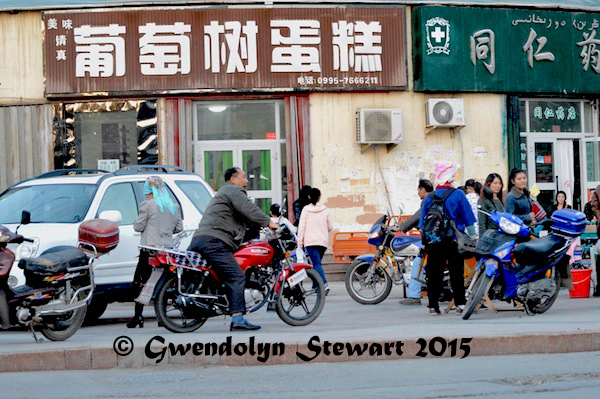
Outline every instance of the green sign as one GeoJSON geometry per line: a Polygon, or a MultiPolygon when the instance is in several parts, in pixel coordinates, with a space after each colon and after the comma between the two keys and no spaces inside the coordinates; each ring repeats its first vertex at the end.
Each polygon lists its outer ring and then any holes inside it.
{"type": "Polygon", "coordinates": [[[413,15],[414,75],[416,91],[459,91],[541,93],[600,93],[600,14],[558,12],[539,10],[427,6],[414,8],[413,15]]]}

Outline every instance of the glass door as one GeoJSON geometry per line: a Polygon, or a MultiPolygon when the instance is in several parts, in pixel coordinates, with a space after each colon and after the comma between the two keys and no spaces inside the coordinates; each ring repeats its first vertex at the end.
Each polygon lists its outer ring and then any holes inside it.
{"type": "Polygon", "coordinates": [[[591,201],[591,193],[600,183],[600,138],[584,139],[584,157],[585,165],[583,173],[585,190],[582,190],[582,204],[591,201]]]}
{"type": "Polygon", "coordinates": [[[224,183],[224,171],[234,166],[239,166],[246,172],[248,180],[247,192],[249,197],[254,198],[257,205],[268,215],[271,204],[281,202],[281,185],[276,183],[281,181],[280,145],[275,142],[236,143],[231,141],[226,147],[222,142],[211,144],[204,143],[196,145],[195,169],[211,186],[214,190],[218,190],[224,183]],[[223,150],[224,146],[228,150],[223,150]]]}
{"type": "Polygon", "coordinates": [[[553,201],[557,191],[558,171],[558,164],[556,161],[556,139],[548,138],[533,138],[531,137],[527,139],[528,151],[528,185],[530,189],[535,184],[540,191],[540,193],[537,197],[538,202],[549,212],[552,207],[553,201]]]}

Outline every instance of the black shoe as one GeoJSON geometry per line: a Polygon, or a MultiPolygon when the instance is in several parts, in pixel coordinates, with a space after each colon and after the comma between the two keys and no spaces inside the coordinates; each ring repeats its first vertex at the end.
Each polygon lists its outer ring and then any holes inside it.
{"type": "Polygon", "coordinates": [[[261,328],[261,326],[251,324],[251,323],[244,319],[245,320],[241,323],[234,323],[232,320],[230,327],[230,331],[246,331],[257,330],[261,328]]]}
{"type": "Polygon", "coordinates": [[[139,315],[141,316],[135,316],[125,325],[129,328],[134,328],[138,326],[142,329],[144,324],[144,320],[143,316],[139,315]]]}
{"type": "Polygon", "coordinates": [[[439,308],[429,308],[429,314],[433,316],[441,315],[441,312],[439,308]]]}

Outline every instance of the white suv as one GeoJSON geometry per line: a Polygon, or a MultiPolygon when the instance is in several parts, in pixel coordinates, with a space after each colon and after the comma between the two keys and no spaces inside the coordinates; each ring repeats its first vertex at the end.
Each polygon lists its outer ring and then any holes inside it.
{"type": "MultiPolygon", "coordinates": [[[[51,247],[77,244],[79,224],[83,221],[99,217],[105,211],[118,211],[121,215],[119,245],[107,255],[101,257],[94,271],[96,291],[88,312],[88,321],[99,318],[110,302],[132,300],[130,292],[139,252],[137,247],[140,242],[140,233],[133,231],[133,224],[137,217],[139,204],[144,201],[143,184],[149,175],[159,175],[165,182],[174,201],[179,204],[182,211],[184,230],[175,236],[176,247],[186,249],[214,192],[210,186],[200,177],[173,166],[138,165],[121,169],[113,173],[91,170],[57,170],[13,185],[0,195],[0,223],[14,232],[20,221],[23,209],[31,213],[31,223],[20,227],[19,234],[32,239],[35,243],[22,243],[11,248],[17,256],[9,278],[9,285],[15,287],[25,284],[23,271],[15,266],[20,258],[38,256],[51,247]]],[[[112,212],[104,215],[116,214],[112,212]]]]}

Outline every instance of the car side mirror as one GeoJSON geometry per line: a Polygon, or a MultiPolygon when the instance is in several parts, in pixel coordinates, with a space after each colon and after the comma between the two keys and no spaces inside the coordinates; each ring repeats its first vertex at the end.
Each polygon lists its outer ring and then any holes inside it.
{"type": "Polygon", "coordinates": [[[100,213],[99,218],[102,219],[106,219],[116,224],[120,224],[122,220],[122,216],[120,211],[112,210],[107,210],[109,211],[104,211],[100,213]]]}
{"type": "Polygon", "coordinates": [[[27,211],[22,211],[21,224],[21,225],[25,225],[30,224],[31,220],[31,213],[27,211]]]}

